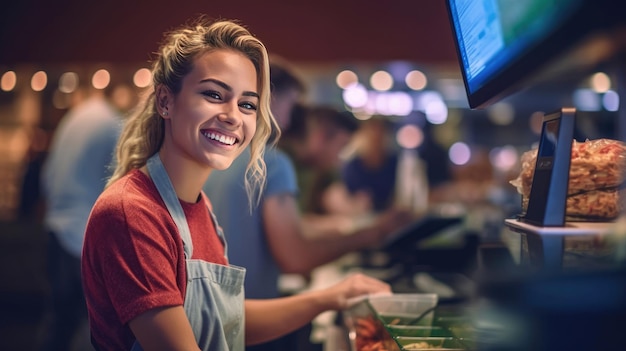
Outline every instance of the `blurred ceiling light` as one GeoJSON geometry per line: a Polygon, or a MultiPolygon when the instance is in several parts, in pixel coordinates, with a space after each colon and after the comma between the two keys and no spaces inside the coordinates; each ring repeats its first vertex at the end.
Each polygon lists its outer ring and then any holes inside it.
{"type": "Polygon", "coordinates": [[[424,137],[422,130],[418,126],[411,124],[406,124],[398,129],[396,136],[396,140],[399,146],[406,149],[413,149],[418,147],[422,144],[424,137]]]}
{"type": "Polygon", "coordinates": [[[602,99],[602,103],[605,109],[612,112],[618,111],[619,107],[619,96],[615,91],[611,90],[609,90],[603,95],[602,99]]]}
{"type": "Polygon", "coordinates": [[[514,147],[510,145],[495,148],[490,151],[489,156],[490,161],[494,168],[502,172],[508,172],[517,164],[518,160],[518,152],[514,147]]]}
{"type": "Polygon", "coordinates": [[[593,75],[590,80],[591,89],[596,92],[599,93],[604,93],[608,91],[611,87],[611,81],[607,74],[606,74],[602,72],[598,72],[593,75]]]}
{"type": "Polygon", "coordinates": [[[390,90],[393,86],[393,78],[390,73],[385,71],[381,70],[372,74],[370,78],[370,84],[374,90],[381,91],[386,91],[390,90]]]}
{"type": "Polygon", "coordinates": [[[369,92],[368,90],[367,95],[367,100],[363,106],[358,108],[360,109],[359,110],[372,115],[379,113],[378,111],[377,111],[375,98],[376,96],[375,92],[369,92]]]}
{"type": "Polygon", "coordinates": [[[466,143],[460,142],[455,142],[449,149],[448,153],[450,161],[456,165],[464,165],[468,163],[471,158],[471,151],[469,147],[466,143]]]}
{"type": "Polygon", "coordinates": [[[358,77],[356,73],[350,70],[344,70],[337,74],[336,79],[336,83],[341,89],[345,89],[354,84],[358,83],[358,77]]]}
{"type": "Polygon", "coordinates": [[[105,69],[100,69],[95,72],[92,77],[92,85],[94,88],[99,90],[104,89],[110,84],[110,73],[105,69]]]}
{"type": "Polygon", "coordinates": [[[601,108],[600,98],[598,94],[592,90],[588,89],[577,89],[573,95],[573,101],[576,108],[582,111],[599,111],[601,108]]]}
{"type": "Polygon", "coordinates": [[[427,84],[427,78],[424,73],[418,70],[413,70],[408,73],[405,78],[406,83],[409,88],[416,91],[421,90],[425,88],[427,84]]]}
{"type": "Polygon", "coordinates": [[[33,91],[40,91],[44,90],[47,85],[47,74],[43,71],[39,71],[34,74],[33,75],[31,79],[31,87],[33,91]]]}
{"type": "Polygon", "coordinates": [[[63,93],[72,93],[78,88],[79,78],[78,74],[74,72],[64,72],[59,79],[59,91],[63,93]]]}
{"type": "Polygon", "coordinates": [[[426,119],[433,124],[442,124],[446,122],[448,114],[448,109],[445,103],[441,100],[433,100],[426,105],[425,110],[426,119]]]}
{"type": "Polygon", "coordinates": [[[389,115],[402,116],[408,116],[413,110],[413,100],[411,96],[407,93],[403,92],[390,92],[385,94],[388,98],[389,115]]]}
{"type": "Polygon", "coordinates": [[[373,100],[375,105],[374,108],[377,114],[386,115],[392,115],[389,98],[389,94],[373,94],[374,96],[373,100]]]}
{"type": "Polygon", "coordinates": [[[368,101],[368,93],[365,87],[358,83],[354,83],[344,89],[342,93],[342,96],[345,103],[352,108],[357,108],[364,107],[368,101]]]}
{"type": "Polygon", "coordinates": [[[7,91],[11,91],[16,87],[17,79],[16,73],[13,71],[8,71],[3,74],[1,79],[0,80],[0,88],[4,91],[9,92],[7,91]]]}
{"type": "Polygon", "coordinates": [[[134,74],[133,78],[133,82],[136,86],[140,88],[144,88],[150,85],[152,77],[150,70],[146,68],[142,68],[138,70],[134,74]]]}
{"type": "Polygon", "coordinates": [[[515,112],[513,107],[510,103],[506,102],[499,102],[494,104],[490,107],[487,110],[488,117],[494,124],[503,126],[511,124],[513,121],[515,112]]]}

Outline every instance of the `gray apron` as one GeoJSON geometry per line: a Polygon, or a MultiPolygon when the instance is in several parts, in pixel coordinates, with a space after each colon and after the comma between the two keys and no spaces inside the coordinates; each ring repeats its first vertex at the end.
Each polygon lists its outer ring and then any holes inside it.
{"type": "MultiPolygon", "coordinates": [[[[184,302],[184,309],[189,320],[199,347],[202,351],[215,350],[222,350],[243,351],[245,346],[244,327],[244,292],[243,285],[245,274],[245,268],[216,264],[196,259],[192,259],[193,245],[188,225],[181,205],[165,169],[157,153],[148,160],[147,165],[148,171],[177,227],[183,241],[186,260],[187,278],[186,296],[184,302]]],[[[209,211],[219,236],[226,248],[226,241],[213,213],[209,211]]],[[[138,351],[142,350],[137,340],[130,351],[138,351]]]]}

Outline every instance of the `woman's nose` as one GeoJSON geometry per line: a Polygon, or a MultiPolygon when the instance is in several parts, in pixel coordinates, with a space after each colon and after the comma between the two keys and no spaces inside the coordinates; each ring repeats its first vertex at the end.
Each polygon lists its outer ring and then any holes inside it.
{"type": "Polygon", "coordinates": [[[221,120],[227,123],[234,125],[238,125],[242,120],[240,115],[239,108],[236,102],[232,103],[228,102],[221,105],[222,109],[218,116],[221,120]]]}

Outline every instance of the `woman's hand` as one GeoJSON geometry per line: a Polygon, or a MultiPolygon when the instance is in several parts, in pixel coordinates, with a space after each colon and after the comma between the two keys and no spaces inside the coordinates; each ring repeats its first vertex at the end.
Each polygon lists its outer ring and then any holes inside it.
{"type": "Polygon", "coordinates": [[[341,310],[348,307],[348,300],[354,297],[371,294],[391,294],[391,287],[386,283],[380,280],[368,276],[361,273],[357,273],[347,277],[340,282],[324,290],[324,296],[327,296],[329,304],[328,309],[331,310],[341,310]]]}

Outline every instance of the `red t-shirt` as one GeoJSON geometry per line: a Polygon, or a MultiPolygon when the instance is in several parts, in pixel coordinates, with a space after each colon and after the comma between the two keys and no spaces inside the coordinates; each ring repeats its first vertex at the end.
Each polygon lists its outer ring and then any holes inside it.
{"type": "MultiPolygon", "coordinates": [[[[102,193],[93,208],[86,229],[82,261],[82,275],[89,316],[92,339],[100,350],[129,350],[136,339],[127,323],[142,313],[157,307],[183,305],[186,285],[186,270],[182,240],[175,224],[151,179],[139,170],[134,170],[110,186],[102,193]]],[[[224,256],[224,247],[218,236],[205,202],[201,199],[195,204],[180,202],[187,219],[193,242],[193,258],[226,265],[227,261],[224,256]]]]}

